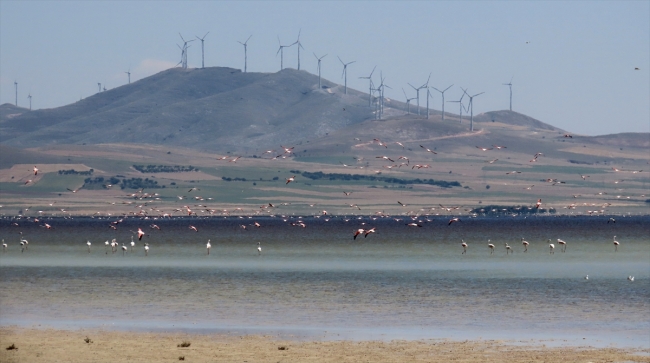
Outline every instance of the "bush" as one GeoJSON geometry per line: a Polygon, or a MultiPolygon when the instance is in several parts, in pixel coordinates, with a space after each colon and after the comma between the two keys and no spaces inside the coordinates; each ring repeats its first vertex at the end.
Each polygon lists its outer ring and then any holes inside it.
{"type": "Polygon", "coordinates": [[[177,345],[177,347],[181,347],[186,348],[184,347],[188,347],[192,344],[188,341],[183,341],[183,342],[177,345]]]}

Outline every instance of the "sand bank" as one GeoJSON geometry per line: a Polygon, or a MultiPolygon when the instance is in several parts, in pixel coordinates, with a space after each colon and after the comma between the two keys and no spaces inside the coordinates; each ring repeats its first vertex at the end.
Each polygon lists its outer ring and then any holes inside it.
{"type": "Polygon", "coordinates": [[[642,351],[632,349],[553,346],[516,342],[488,340],[460,341],[442,340],[402,341],[316,341],[284,340],[276,337],[256,335],[240,336],[220,334],[147,333],[95,330],[61,330],[3,327],[0,331],[0,362],[179,362],[340,362],[545,362],[650,362],[650,350],[642,351]],[[182,342],[190,342],[189,347],[178,347],[182,342]],[[12,344],[18,349],[6,350],[12,344]]]}

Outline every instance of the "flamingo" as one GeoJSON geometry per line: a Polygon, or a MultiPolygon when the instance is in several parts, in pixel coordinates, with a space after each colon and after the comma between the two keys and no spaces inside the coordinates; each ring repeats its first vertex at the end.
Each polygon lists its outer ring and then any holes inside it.
{"type": "Polygon", "coordinates": [[[25,251],[24,250],[28,249],[28,241],[24,239],[21,238],[20,242],[21,248],[21,253],[25,251]]]}
{"type": "Polygon", "coordinates": [[[108,247],[109,245],[109,241],[107,241],[109,240],[105,241],[105,253],[107,254],[108,247]]]}
{"type": "Polygon", "coordinates": [[[562,246],[562,252],[565,252],[566,250],[567,243],[564,241],[560,239],[557,239],[558,244],[562,246]]]}
{"type": "Polygon", "coordinates": [[[149,247],[148,243],[145,243],[144,248],[145,252],[145,256],[148,256],[149,247]]]}
{"type": "Polygon", "coordinates": [[[133,240],[133,236],[131,236],[131,243],[130,241],[131,247],[131,251],[132,253],[134,246],[135,248],[135,242],[133,240]]]}
{"type": "Polygon", "coordinates": [[[261,242],[258,242],[257,251],[258,251],[258,255],[261,255],[262,248],[261,247],[261,242]]]}
{"type": "Polygon", "coordinates": [[[364,233],[366,231],[363,229],[357,229],[357,230],[353,232],[353,239],[356,240],[356,237],[359,235],[364,233]]]}
{"type": "Polygon", "coordinates": [[[615,252],[617,252],[618,246],[621,244],[616,240],[616,236],[614,236],[613,239],[613,243],[615,247],[615,252]]]}
{"type": "Polygon", "coordinates": [[[448,225],[450,225],[455,222],[461,222],[460,218],[455,217],[455,218],[450,219],[448,223],[448,225]]]}
{"type": "MultiPolygon", "coordinates": [[[[551,243],[549,243],[550,254],[554,254],[554,251],[555,245],[551,243]]],[[[548,243],[549,242],[552,240],[548,239],[548,243]]]]}
{"type": "Polygon", "coordinates": [[[465,254],[468,246],[466,242],[463,242],[465,241],[461,239],[461,243],[462,241],[461,246],[463,247],[463,251],[462,254],[465,254]]]}
{"type": "Polygon", "coordinates": [[[195,226],[191,225],[190,224],[189,229],[196,231],[194,232],[198,232],[198,230],[195,226]]]}
{"type": "Polygon", "coordinates": [[[525,248],[524,252],[527,252],[527,249],[529,245],[529,242],[525,241],[523,237],[521,238],[522,244],[523,244],[525,248]]]}
{"type": "Polygon", "coordinates": [[[124,244],[123,242],[121,248],[123,252],[123,256],[124,256],[128,248],[128,247],[124,245],[124,244]]]}
{"type": "Polygon", "coordinates": [[[138,228],[137,235],[138,233],[138,238],[140,241],[145,234],[141,229],[142,228],[138,228]]]}
{"type": "Polygon", "coordinates": [[[633,282],[635,278],[634,276],[628,276],[628,281],[633,282]]]}
{"type": "Polygon", "coordinates": [[[5,244],[4,239],[2,239],[2,242],[3,252],[6,252],[7,247],[8,247],[6,243],[5,244]]]}
{"type": "Polygon", "coordinates": [[[365,238],[370,234],[376,232],[375,229],[375,227],[374,227],[370,229],[365,231],[364,238],[365,238]]]}
{"type": "Polygon", "coordinates": [[[34,166],[33,171],[35,176],[36,176],[39,170],[36,166],[34,166]]]}
{"type": "Polygon", "coordinates": [[[210,253],[211,246],[210,239],[209,239],[206,245],[207,251],[208,256],[210,253]]]}
{"type": "Polygon", "coordinates": [[[488,241],[488,247],[490,248],[490,254],[494,254],[493,253],[495,247],[494,244],[489,243],[490,242],[490,238],[488,241]]]}
{"type": "Polygon", "coordinates": [[[419,146],[427,151],[425,152],[429,152],[433,154],[437,154],[438,153],[430,149],[425,147],[426,146],[421,145],[419,146]]]}
{"type": "Polygon", "coordinates": [[[91,251],[91,243],[90,241],[86,241],[88,242],[86,243],[88,248],[88,253],[92,252],[91,251]]]}
{"type": "Polygon", "coordinates": [[[587,280],[589,279],[589,275],[586,275],[584,279],[587,280]]]}
{"type": "Polygon", "coordinates": [[[505,243],[505,247],[508,255],[510,252],[514,253],[514,252],[511,247],[511,246],[508,245],[508,243],[505,243]]]}
{"type": "Polygon", "coordinates": [[[295,181],[295,177],[296,177],[295,175],[291,177],[286,179],[286,181],[285,185],[290,183],[291,182],[295,181]]]}

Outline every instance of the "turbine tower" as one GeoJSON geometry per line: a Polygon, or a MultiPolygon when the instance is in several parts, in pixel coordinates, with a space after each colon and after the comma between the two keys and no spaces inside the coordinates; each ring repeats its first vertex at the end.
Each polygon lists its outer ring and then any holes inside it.
{"type": "Polygon", "coordinates": [[[128,84],[130,84],[130,76],[131,74],[130,69],[126,72],[125,73],[127,74],[128,78],[128,84]]]}
{"type": "Polygon", "coordinates": [[[318,86],[319,84],[319,89],[321,89],[321,62],[322,58],[324,58],[327,54],[319,58],[319,56],[318,58],[314,52],[314,55],[318,61],[318,66],[317,66],[319,81],[318,86]]]}
{"type": "Polygon", "coordinates": [[[199,38],[198,36],[195,37],[201,41],[202,51],[202,70],[204,67],[204,41],[205,37],[210,33],[208,31],[204,36],[203,38],[199,38]]]}
{"type": "Polygon", "coordinates": [[[514,76],[513,76],[510,81],[509,83],[505,83],[502,85],[506,85],[509,86],[510,94],[510,106],[509,110],[512,111],[512,83],[511,83],[514,76]]]}
{"type": "Polygon", "coordinates": [[[16,107],[18,105],[17,101],[18,101],[17,91],[18,87],[18,85],[17,81],[14,82],[15,88],[15,103],[16,107]]]}
{"type": "Polygon", "coordinates": [[[304,47],[301,46],[300,39],[301,30],[300,28],[298,36],[297,41],[292,44],[292,45],[296,44],[298,49],[297,51],[298,59],[297,66],[297,70],[300,70],[300,49],[301,47],[304,51],[304,47]]]}
{"type": "Polygon", "coordinates": [[[97,85],[98,83],[98,92],[101,92],[101,83],[98,82],[97,85]]]}
{"type": "Polygon", "coordinates": [[[345,79],[344,92],[344,94],[347,94],[347,67],[348,65],[356,62],[357,61],[353,61],[346,63],[343,62],[340,57],[337,56],[337,57],[340,61],[342,63],[343,67],[342,77],[346,78],[345,79]]]}
{"type": "MultiPolygon", "coordinates": [[[[416,89],[417,105],[417,114],[420,115],[420,108],[419,99],[420,101],[419,95],[419,91],[424,88],[425,88],[425,85],[428,86],[428,84],[429,80],[428,79],[426,84],[421,86],[417,88],[412,85],[409,82],[408,85],[411,86],[415,91],[416,89]]],[[[429,77],[430,79],[430,76],[429,77]]],[[[428,103],[428,100],[427,101],[428,103]]]]}
{"type": "Polygon", "coordinates": [[[369,76],[365,77],[358,77],[361,79],[368,79],[369,81],[369,107],[373,106],[372,105],[372,95],[373,85],[372,78],[371,78],[373,73],[376,68],[376,65],[371,72],[369,76]]]}
{"type": "Polygon", "coordinates": [[[29,103],[29,109],[31,112],[32,108],[32,100],[31,91],[28,95],[29,103]]]}
{"type": "Polygon", "coordinates": [[[452,88],[453,84],[451,85],[442,91],[434,87],[431,87],[442,94],[442,120],[444,121],[445,112],[444,111],[444,103],[445,105],[444,92],[447,91],[451,86],[452,88]]]}
{"type": "Polygon", "coordinates": [[[466,93],[470,100],[469,102],[470,116],[470,131],[473,131],[473,98],[482,94],[486,92],[483,92],[470,96],[464,89],[465,95],[466,93]]]}
{"type": "Polygon", "coordinates": [[[426,101],[427,107],[427,114],[426,119],[429,119],[429,98],[431,97],[429,87],[428,85],[430,80],[431,72],[427,80],[427,82],[420,88],[426,88],[427,90],[427,103],[426,101]]]}
{"type": "Polygon", "coordinates": [[[244,46],[245,56],[245,62],[244,73],[248,72],[247,71],[247,44],[248,40],[253,36],[251,35],[250,35],[245,42],[241,43],[243,42],[238,41],[238,43],[242,44],[244,46]]]}
{"type": "Polygon", "coordinates": [[[416,98],[408,98],[408,97],[405,92],[403,88],[402,88],[404,95],[406,99],[407,107],[407,114],[410,114],[410,101],[416,98]]]}

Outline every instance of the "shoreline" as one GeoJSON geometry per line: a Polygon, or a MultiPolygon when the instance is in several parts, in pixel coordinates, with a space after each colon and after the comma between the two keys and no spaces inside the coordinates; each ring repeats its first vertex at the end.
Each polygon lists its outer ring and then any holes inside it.
{"type": "Polygon", "coordinates": [[[37,361],[60,362],[140,362],[163,361],[220,362],[357,362],[362,361],[375,362],[398,361],[419,362],[446,362],[456,360],[467,362],[524,362],[609,361],[650,362],[650,349],[606,347],[598,348],[585,345],[557,345],[554,340],[463,340],[441,339],[409,340],[357,340],[287,339],[272,335],[245,335],[221,333],[146,332],[120,331],[105,329],[73,329],[27,328],[3,325],[0,329],[1,350],[0,361],[5,362],[37,361]],[[178,347],[182,342],[190,342],[189,347],[178,347]],[[6,350],[13,344],[18,349],[6,350]]]}

